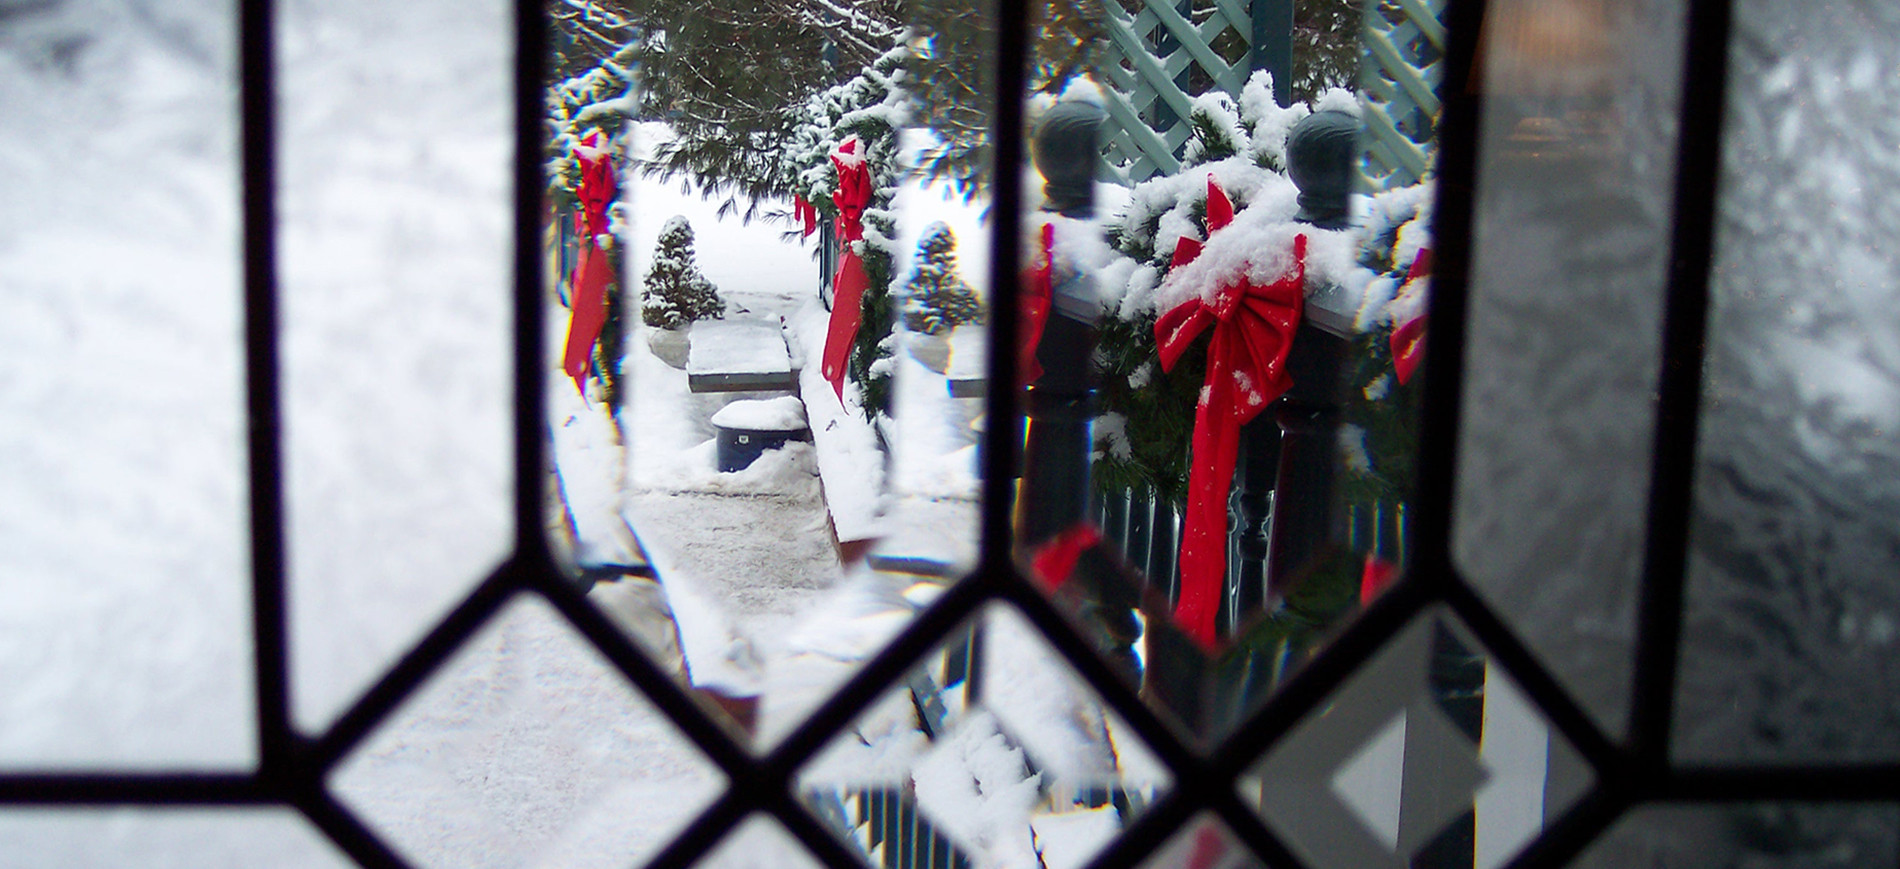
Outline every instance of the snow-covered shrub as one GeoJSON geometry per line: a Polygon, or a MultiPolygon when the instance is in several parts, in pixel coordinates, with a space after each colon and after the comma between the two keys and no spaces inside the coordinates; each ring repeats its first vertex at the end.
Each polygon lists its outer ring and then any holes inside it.
{"type": "Polygon", "coordinates": [[[680,329],[696,320],[723,317],[725,304],[714,285],[698,269],[693,248],[694,234],[688,219],[675,215],[663,225],[650,266],[644,278],[645,293],[642,308],[642,319],[651,328],[680,329]]]}
{"type": "Polygon", "coordinates": [[[934,335],[949,331],[959,325],[979,321],[983,314],[980,300],[974,290],[958,274],[956,262],[956,237],[947,224],[938,221],[926,229],[920,240],[915,265],[906,286],[903,313],[905,325],[912,332],[934,335]]]}

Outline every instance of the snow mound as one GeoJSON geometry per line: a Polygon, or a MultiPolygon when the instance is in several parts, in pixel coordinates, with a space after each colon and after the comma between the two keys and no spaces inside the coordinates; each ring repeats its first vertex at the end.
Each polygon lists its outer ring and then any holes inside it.
{"type": "Polygon", "coordinates": [[[712,424],[722,429],[742,429],[756,431],[795,431],[806,427],[806,417],[803,402],[795,396],[784,396],[770,399],[751,399],[735,401],[716,412],[711,418],[712,424]]]}

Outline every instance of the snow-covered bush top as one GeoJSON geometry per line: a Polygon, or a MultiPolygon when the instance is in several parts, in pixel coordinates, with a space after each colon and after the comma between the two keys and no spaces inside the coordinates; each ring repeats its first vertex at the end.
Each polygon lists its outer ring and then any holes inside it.
{"type": "Polygon", "coordinates": [[[694,232],[686,218],[675,215],[663,224],[648,270],[644,278],[645,294],[642,305],[642,321],[655,328],[677,329],[698,320],[724,317],[725,303],[712,283],[697,267],[693,248],[694,232]]]}
{"type": "Polygon", "coordinates": [[[1122,320],[1138,321],[1159,315],[1193,297],[1212,302],[1221,285],[1243,275],[1256,284],[1268,283],[1291,270],[1292,237],[1303,233],[1308,239],[1306,265],[1309,299],[1317,288],[1327,294],[1326,304],[1349,316],[1357,314],[1361,330],[1392,319],[1383,309],[1398,288],[1379,283],[1384,272],[1408,266],[1419,249],[1430,245],[1422,211],[1430,201],[1430,182],[1353,200],[1353,226],[1337,231],[1296,222],[1298,190],[1285,173],[1286,137],[1294,124],[1316,111],[1341,111],[1360,117],[1358,98],[1339,87],[1325,92],[1314,105],[1277,106],[1272,97],[1272,75],[1260,70],[1249,80],[1238,101],[1219,91],[1196,96],[1188,119],[1194,135],[1187,148],[1183,172],[1142,182],[1131,191],[1127,206],[1108,220],[1104,229],[1113,249],[1105,253],[1078,238],[1058,245],[1093,267],[1106,314],[1122,320]],[[1235,221],[1209,239],[1204,232],[1208,182],[1212,177],[1236,206],[1235,221]],[[1183,237],[1208,243],[1194,262],[1169,272],[1173,252],[1183,237]]]}

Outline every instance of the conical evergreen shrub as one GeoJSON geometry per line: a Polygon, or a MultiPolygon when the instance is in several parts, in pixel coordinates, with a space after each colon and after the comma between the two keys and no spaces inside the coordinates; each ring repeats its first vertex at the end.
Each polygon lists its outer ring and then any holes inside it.
{"type": "Polygon", "coordinates": [[[696,320],[723,317],[725,303],[712,283],[697,268],[693,247],[694,233],[687,218],[675,215],[665,223],[658,239],[650,266],[644,277],[644,297],[642,305],[642,319],[651,328],[680,329],[696,320]]]}
{"type": "Polygon", "coordinates": [[[980,321],[983,311],[976,292],[958,274],[956,262],[956,240],[953,231],[945,223],[937,222],[926,229],[921,238],[913,271],[906,286],[903,314],[906,327],[913,332],[934,335],[946,332],[961,324],[980,321]]]}

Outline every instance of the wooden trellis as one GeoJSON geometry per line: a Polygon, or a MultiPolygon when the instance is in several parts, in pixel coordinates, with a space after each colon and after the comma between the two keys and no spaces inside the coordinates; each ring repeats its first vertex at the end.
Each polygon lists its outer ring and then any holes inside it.
{"type": "Polygon", "coordinates": [[[1408,185],[1421,179],[1431,166],[1440,102],[1436,92],[1441,78],[1446,36],[1443,15],[1449,0],[1375,0],[1362,37],[1369,56],[1362,62],[1360,81],[1365,129],[1362,168],[1370,189],[1377,190],[1408,185]]]}
{"type": "Polygon", "coordinates": [[[1109,50],[1102,68],[1107,82],[1106,99],[1111,125],[1104,151],[1111,176],[1126,185],[1180,170],[1179,150],[1190,136],[1187,119],[1193,96],[1216,88],[1237,96],[1254,69],[1274,69],[1278,96],[1283,99],[1290,77],[1291,0],[1140,0],[1138,13],[1117,2],[1106,3],[1109,50]]]}
{"type": "MultiPolygon", "coordinates": [[[[1277,99],[1285,104],[1290,83],[1291,0],[1131,0],[1107,3],[1108,54],[1102,67],[1111,124],[1104,147],[1108,176],[1126,185],[1179,171],[1181,150],[1191,134],[1186,119],[1194,96],[1217,88],[1237,97],[1254,69],[1274,70],[1277,99]]],[[[1370,190],[1411,184],[1427,173],[1440,103],[1436,95],[1445,45],[1444,10],[1450,0],[1370,0],[1364,37],[1367,54],[1360,80],[1367,134],[1363,170],[1370,190]]]]}

